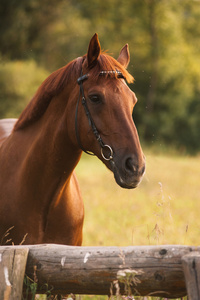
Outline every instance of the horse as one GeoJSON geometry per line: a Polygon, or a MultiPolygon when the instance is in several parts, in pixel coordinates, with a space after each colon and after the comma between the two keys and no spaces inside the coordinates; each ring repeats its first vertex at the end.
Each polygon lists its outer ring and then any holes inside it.
{"type": "Polygon", "coordinates": [[[117,184],[123,188],[131,189],[139,185],[145,170],[145,158],[139,140],[137,130],[132,117],[132,112],[137,100],[136,96],[127,84],[135,80],[127,70],[130,59],[129,49],[127,43],[122,49],[117,60],[101,49],[97,33],[90,40],[87,53],[83,56],[75,59],[63,67],[52,73],[41,85],[18,119],[1,120],[0,125],[0,228],[0,244],[32,244],[51,243],[80,246],[82,242],[82,232],[84,217],[84,205],[77,179],[74,170],[80,159],[83,151],[97,156],[113,174],[117,184]]]}

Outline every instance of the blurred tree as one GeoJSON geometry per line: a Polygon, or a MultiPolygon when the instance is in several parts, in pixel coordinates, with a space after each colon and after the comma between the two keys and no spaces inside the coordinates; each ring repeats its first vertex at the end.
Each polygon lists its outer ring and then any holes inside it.
{"type": "Polygon", "coordinates": [[[128,42],[130,46],[131,58],[129,69],[136,79],[135,84],[131,85],[140,100],[134,111],[134,117],[141,136],[148,142],[163,142],[193,152],[200,150],[199,110],[200,82],[200,51],[200,29],[199,25],[200,13],[200,1],[194,0],[146,0],[142,1],[132,0],[105,0],[60,0],[56,1],[50,0],[41,1],[37,0],[2,0],[0,7],[0,51],[3,63],[7,57],[8,60],[34,58],[40,66],[45,66],[50,72],[77,57],[86,53],[89,40],[95,32],[99,33],[101,44],[104,49],[111,49],[113,56],[117,57],[122,46],[128,42]]]}
{"type": "Polygon", "coordinates": [[[10,117],[18,117],[21,112],[25,106],[30,100],[35,93],[37,89],[44,79],[48,76],[48,72],[38,66],[35,62],[31,60],[32,61],[21,61],[7,62],[3,64],[0,63],[0,114],[0,118],[10,117]]]}
{"type": "Polygon", "coordinates": [[[63,0],[57,0],[55,6],[55,1],[51,0],[45,0],[41,1],[37,0],[1,0],[0,7],[0,54],[9,59],[26,59],[29,57],[30,51],[33,51],[36,59],[42,49],[42,38],[44,34],[48,29],[49,24],[54,20],[59,17],[59,9],[60,5],[65,1],[63,0]]]}

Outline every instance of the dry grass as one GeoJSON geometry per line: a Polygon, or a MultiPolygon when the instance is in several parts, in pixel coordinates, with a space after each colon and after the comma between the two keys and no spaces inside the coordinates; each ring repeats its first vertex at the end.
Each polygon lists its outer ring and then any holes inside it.
{"type": "Polygon", "coordinates": [[[133,190],[126,190],[118,187],[114,180],[112,173],[106,169],[100,161],[93,157],[83,156],[76,170],[84,199],[85,207],[84,244],[88,246],[94,245],[115,246],[166,244],[199,245],[200,220],[199,216],[200,206],[200,186],[199,182],[200,174],[200,157],[186,157],[155,155],[147,153],[146,157],[147,163],[147,168],[145,176],[139,187],[133,190]]]}
{"type": "MultiPolygon", "coordinates": [[[[146,152],[147,169],[143,181],[137,189],[131,190],[126,190],[117,186],[112,175],[98,159],[84,155],[76,170],[84,199],[85,207],[84,242],[84,246],[112,246],[147,245],[170,244],[193,245],[199,245],[200,221],[199,215],[200,209],[200,186],[199,182],[200,174],[200,157],[191,157],[174,155],[170,156],[154,154],[146,152]]],[[[81,296],[81,299],[87,300],[91,299],[102,300],[108,298],[101,296],[81,296]]],[[[157,300],[162,298],[154,297],[137,297],[136,300],[157,300]]]]}

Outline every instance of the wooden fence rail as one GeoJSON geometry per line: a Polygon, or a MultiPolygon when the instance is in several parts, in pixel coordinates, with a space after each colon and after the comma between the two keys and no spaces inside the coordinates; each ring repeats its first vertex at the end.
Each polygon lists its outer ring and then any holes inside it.
{"type": "Polygon", "coordinates": [[[52,294],[85,294],[106,295],[119,293],[124,294],[131,293],[135,295],[148,296],[160,296],[168,298],[175,298],[182,297],[188,294],[190,300],[200,300],[200,247],[180,246],[176,245],[154,246],[107,247],[77,247],[49,244],[44,245],[16,246],[0,246],[0,298],[5,300],[20,299],[22,288],[24,272],[33,279],[37,281],[38,293],[44,293],[49,289],[52,294]]]}

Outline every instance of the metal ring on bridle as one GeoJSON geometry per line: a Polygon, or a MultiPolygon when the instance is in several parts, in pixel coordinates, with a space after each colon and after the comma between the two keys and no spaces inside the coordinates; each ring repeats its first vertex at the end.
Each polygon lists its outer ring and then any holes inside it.
{"type": "Polygon", "coordinates": [[[103,158],[107,161],[112,160],[113,156],[113,152],[112,148],[108,145],[104,145],[101,149],[101,154],[103,158]],[[103,151],[105,148],[109,149],[110,153],[109,157],[106,157],[103,152],[103,151]]]}

